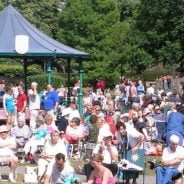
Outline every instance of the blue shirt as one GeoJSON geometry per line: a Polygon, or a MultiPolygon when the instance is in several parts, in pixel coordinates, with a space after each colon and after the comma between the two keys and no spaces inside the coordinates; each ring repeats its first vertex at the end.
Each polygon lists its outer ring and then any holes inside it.
{"type": "Polygon", "coordinates": [[[144,93],[144,92],[145,89],[143,84],[139,84],[137,87],[137,94],[139,95],[143,95],[144,93]],[[139,91],[139,90],[143,90],[143,91],[139,91]]]}
{"type": "Polygon", "coordinates": [[[47,92],[45,95],[43,102],[43,109],[46,110],[51,110],[55,108],[55,105],[57,101],[58,103],[59,99],[57,92],[54,90],[51,91],[47,92]]]}
{"type": "Polygon", "coordinates": [[[184,135],[184,115],[182,113],[178,112],[172,112],[174,113],[170,113],[167,118],[166,123],[167,123],[167,127],[166,130],[169,131],[174,131],[172,130],[179,132],[183,135],[184,135]]]}

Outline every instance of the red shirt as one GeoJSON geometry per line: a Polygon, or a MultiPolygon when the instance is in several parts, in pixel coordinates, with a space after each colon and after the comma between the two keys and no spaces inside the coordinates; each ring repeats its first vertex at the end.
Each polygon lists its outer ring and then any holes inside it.
{"type": "Polygon", "coordinates": [[[21,112],[22,111],[24,106],[24,102],[27,101],[27,97],[25,93],[21,93],[23,94],[19,94],[17,97],[17,112],[21,112]]]}

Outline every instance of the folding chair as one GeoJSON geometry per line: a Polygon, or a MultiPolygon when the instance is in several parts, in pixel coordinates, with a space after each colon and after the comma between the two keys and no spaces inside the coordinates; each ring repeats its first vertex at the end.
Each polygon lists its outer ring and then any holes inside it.
{"type": "Polygon", "coordinates": [[[134,153],[133,153],[129,150],[125,150],[122,154],[122,158],[119,164],[118,165],[119,170],[117,175],[118,181],[119,184],[119,180],[121,176],[123,181],[124,182],[126,175],[131,174],[137,173],[142,173],[143,175],[143,184],[144,184],[145,178],[144,172],[145,168],[145,153],[144,149],[139,149],[134,153]]]}

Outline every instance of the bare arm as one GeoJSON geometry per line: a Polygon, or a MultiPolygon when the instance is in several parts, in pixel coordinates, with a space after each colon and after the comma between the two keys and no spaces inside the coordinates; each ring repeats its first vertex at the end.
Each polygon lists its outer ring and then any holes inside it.
{"type": "Polygon", "coordinates": [[[24,104],[22,110],[23,113],[26,108],[27,102],[25,99],[24,104]]]}
{"type": "Polygon", "coordinates": [[[138,138],[137,144],[131,148],[131,149],[133,153],[138,149],[139,149],[139,148],[144,140],[144,135],[142,134],[140,134],[138,138]]]}
{"type": "Polygon", "coordinates": [[[118,161],[118,154],[114,153],[112,149],[111,148],[111,147],[108,148],[111,158],[112,161],[118,161]]]}
{"type": "Polygon", "coordinates": [[[51,176],[50,175],[46,175],[44,179],[44,184],[50,184],[50,180],[51,176]]]}
{"type": "Polygon", "coordinates": [[[6,103],[6,95],[4,95],[3,98],[3,107],[7,115],[8,113],[7,114],[6,103]]]}
{"type": "Polygon", "coordinates": [[[171,166],[176,165],[181,163],[182,159],[183,158],[175,158],[175,159],[168,161],[166,161],[162,160],[161,163],[163,166],[171,166]]]}

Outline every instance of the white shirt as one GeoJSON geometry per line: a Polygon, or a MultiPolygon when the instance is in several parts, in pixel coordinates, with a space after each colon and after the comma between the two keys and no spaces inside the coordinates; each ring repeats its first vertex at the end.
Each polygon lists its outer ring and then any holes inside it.
{"type": "MultiPolygon", "coordinates": [[[[5,147],[1,147],[0,150],[0,157],[6,156],[10,156],[13,157],[14,155],[14,150],[11,149],[6,147],[5,145],[5,147]]],[[[5,139],[0,138],[0,144],[1,146],[5,144],[6,143],[9,145],[15,145],[16,148],[16,142],[14,137],[8,137],[5,139]]]]}
{"type": "Polygon", "coordinates": [[[40,109],[40,98],[38,94],[36,95],[33,94],[33,90],[31,88],[28,92],[29,104],[29,110],[36,110],[40,109]]]}
{"type": "Polygon", "coordinates": [[[50,164],[47,169],[46,174],[46,175],[51,176],[51,184],[55,184],[57,183],[64,184],[64,179],[71,174],[74,173],[74,169],[68,164],[66,162],[62,171],[60,171],[58,170],[56,165],[54,162],[54,165],[52,165],[50,164]]]}
{"type": "MultiPolygon", "coordinates": [[[[162,156],[162,160],[164,161],[168,161],[173,160],[176,158],[182,158],[180,157],[184,158],[184,148],[181,146],[177,146],[176,151],[174,152],[171,151],[170,147],[168,147],[164,148],[162,156]]],[[[184,160],[183,160],[179,163],[181,164],[177,164],[172,166],[165,166],[169,168],[175,168],[179,170],[177,171],[182,171],[184,168],[184,160]]]]}
{"type": "Polygon", "coordinates": [[[148,95],[153,95],[155,90],[154,89],[154,88],[150,86],[151,87],[148,87],[146,92],[147,92],[148,95]]]}
{"type": "Polygon", "coordinates": [[[127,129],[127,139],[129,144],[131,148],[135,146],[136,146],[137,142],[138,144],[138,139],[141,134],[140,132],[135,129],[136,128],[131,127],[130,129],[127,129]]]}
{"type": "MultiPolygon", "coordinates": [[[[105,147],[102,153],[103,157],[104,157],[103,162],[103,163],[110,164],[112,163],[111,155],[107,148],[108,147],[105,147]]],[[[116,147],[117,146],[112,145],[111,148],[112,153],[116,155],[118,155],[118,151],[116,147]]],[[[98,144],[93,151],[94,154],[97,154],[98,153],[100,148],[100,144],[98,144]]]]}
{"type": "Polygon", "coordinates": [[[66,147],[63,141],[59,139],[57,144],[52,144],[50,140],[47,141],[45,145],[45,153],[48,155],[52,155],[54,156],[58,153],[62,153],[66,156],[64,157],[67,158],[67,154],[66,147]]]}
{"type": "Polygon", "coordinates": [[[102,141],[105,136],[110,134],[111,133],[109,125],[106,123],[104,123],[102,127],[99,129],[98,142],[98,143],[102,141]]]}

